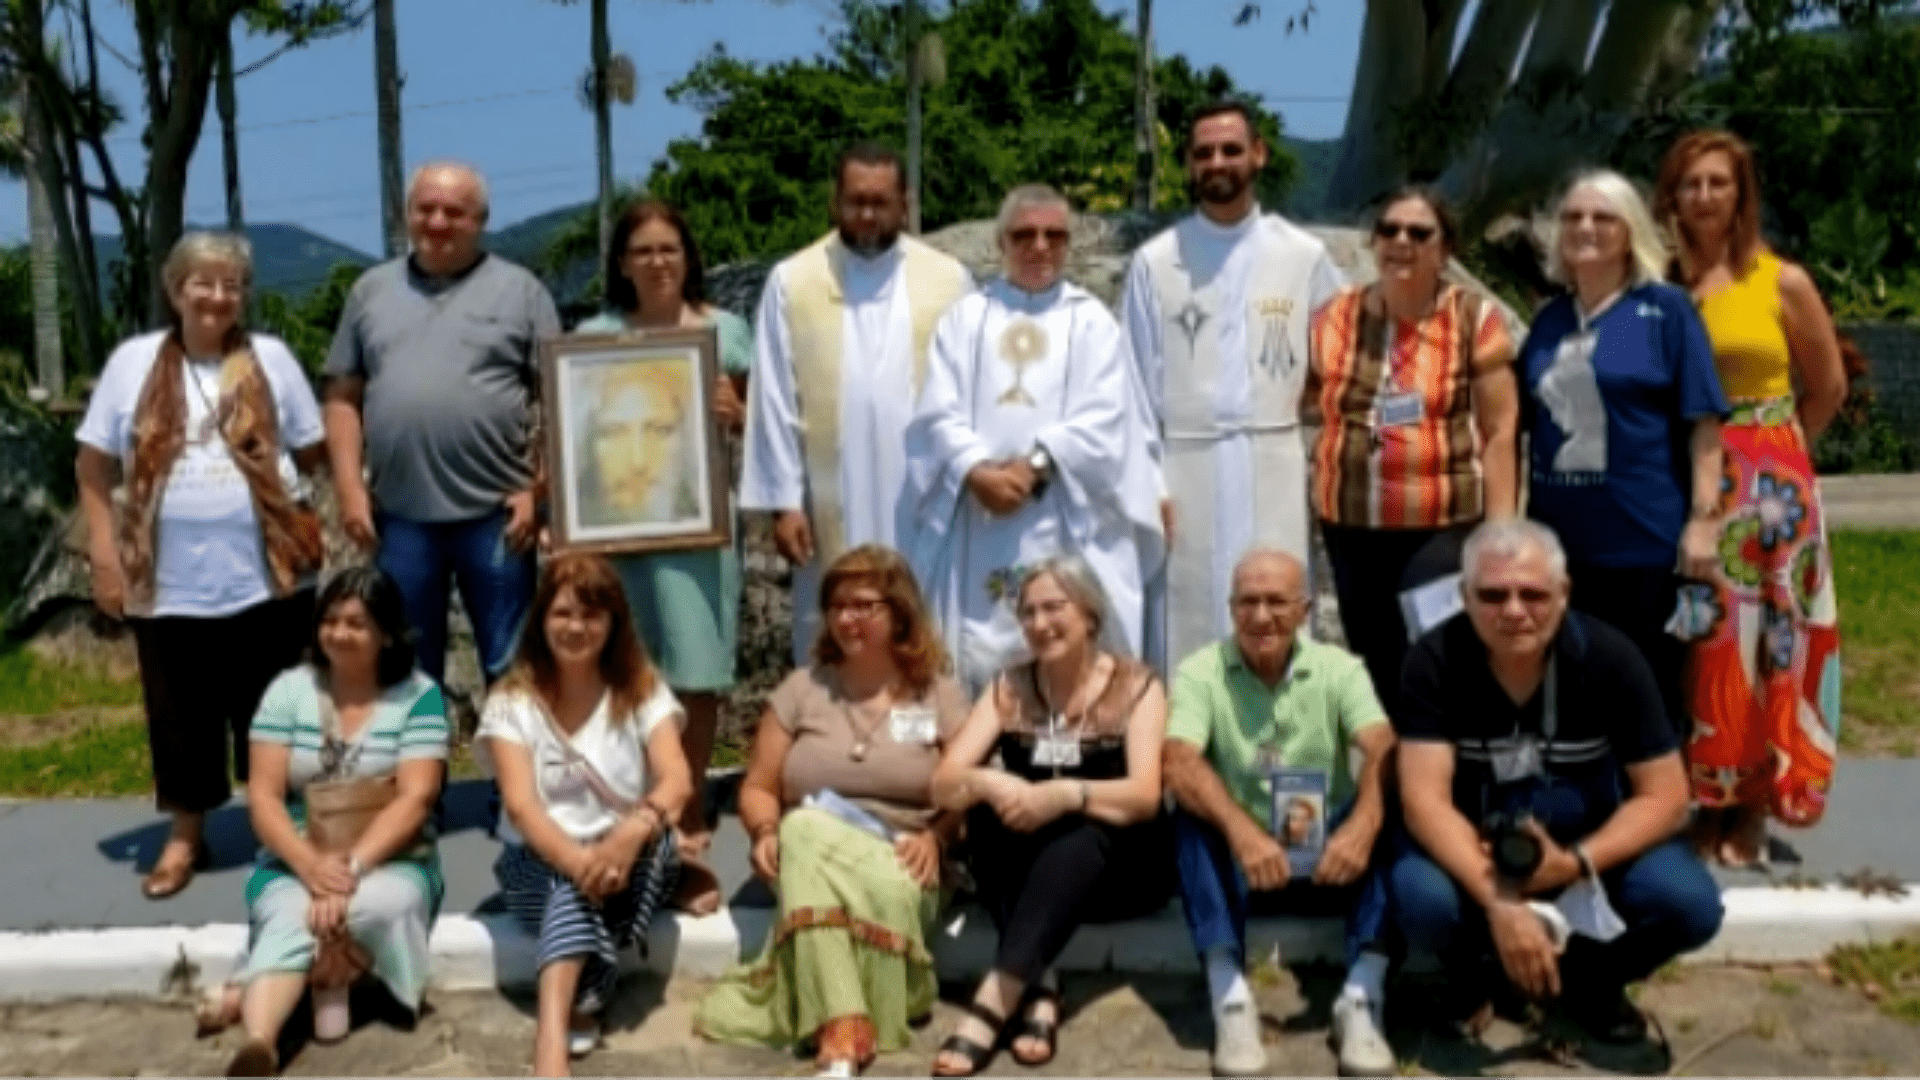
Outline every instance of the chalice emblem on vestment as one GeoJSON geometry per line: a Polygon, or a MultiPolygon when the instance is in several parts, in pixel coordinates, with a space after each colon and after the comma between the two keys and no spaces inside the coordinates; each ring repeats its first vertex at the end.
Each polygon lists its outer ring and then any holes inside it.
{"type": "Polygon", "coordinates": [[[1014,385],[997,399],[997,404],[1037,406],[1037,401],[1023,387],[1025,369],[1043,360],[1048,351],[1048,336],[1041,325],[1028,318],[1021,318],[1010,324],[1003,332],[999,341],[999,351],[1002,359],[1014,369],[1014,385]]]}

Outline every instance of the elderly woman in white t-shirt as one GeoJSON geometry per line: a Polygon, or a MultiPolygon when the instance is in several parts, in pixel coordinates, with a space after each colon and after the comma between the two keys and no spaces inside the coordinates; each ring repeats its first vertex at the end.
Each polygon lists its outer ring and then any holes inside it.
{"type": "Polygon", "coordinates": [[[239,325],[251,279],[251,250],[244,237],[195,231],[179,240],[160,270],[171,305],[171,327],[123,341],[108,360],[76,436],[79,503],[87,526],[93,594],[103,614],[131,621],[139,660],[158,805],[172,814],[171,833],[141,886],[146,897],[160,900],[184,889],[204,859],[203,816],[230,798],[229,767],[247,779],[249,726],[268,683],[299,660],[313,621],[313,577],[324,557],[319,520],[301,497],[295,466],[310,472],[326,460],[320,408],[299,363],[278,338],[249,334],[239,325]],[[118,508],[112,497],[117,485],[125,492],[118,508]]]}
{"type": "Polygon", "coordinates": [[[684,712],[638,642],[620,579],[606,559],[571,554],[552,560],[543,573],[522,634],[519,659],[486,704],[478,734],[495,770],[508,819],[514,831],[495,867],[509,909],[538,939],[538,998],[534,1066],[538,1076],[568,1076],[570,1057],[584,1055],[598,1042],[600,1013],[618,976],[618,951],[634,934],[642,935],[679,874],[673,827],[692,791],[689,770],[679,739],[684,712]]]}

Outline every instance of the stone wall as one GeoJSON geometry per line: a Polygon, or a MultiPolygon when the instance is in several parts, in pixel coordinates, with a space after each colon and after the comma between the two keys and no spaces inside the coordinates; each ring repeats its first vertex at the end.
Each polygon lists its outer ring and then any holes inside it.
{"type": "Polygon", "coordinates": [[[1871,363],[1867,380],[1875,391],[1878,402],[1901,433],[1911,440],[1920,443],[1920,323],[1858,323],[1840,328],[1857,343],[1871,363]]]}

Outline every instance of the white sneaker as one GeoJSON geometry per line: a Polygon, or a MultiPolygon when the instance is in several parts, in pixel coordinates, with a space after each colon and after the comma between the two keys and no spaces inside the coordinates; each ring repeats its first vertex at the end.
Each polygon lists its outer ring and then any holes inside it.
{"type": "Polygon", "coordinates": [[[568,1046],[569,1056],[576,1059],[584,1057],[593,1052],[599,1046],[601,1035],[601,1028],[598,1016],[587,1017],[575,1016],[570,1022],[568,1037],[568,1046]]]}
{"type": "Polygon", "coordinates": [[[1384,1034],[1378,1005],[1357,994],[1341,994],[1332,1008],[1332,1034],[1340,1074],[1347,1076],[1394,1076],[1397,1071],[1397,1059],[1384,1034]]]}
{"type": "Polygon", "coordinates": [[[1264,1074],[1267,1070],[1267,1054],[1261,1040],[1260,1020],[1254,1003],[1250,999],[1228,1003],[1215,1011],[1216,1039],[1212,1062],[1216,1076],[1247,1076],[1264,1074]]]}

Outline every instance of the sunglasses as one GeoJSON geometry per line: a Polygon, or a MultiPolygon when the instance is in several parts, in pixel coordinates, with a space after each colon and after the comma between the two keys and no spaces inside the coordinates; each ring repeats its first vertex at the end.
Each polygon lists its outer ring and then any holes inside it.
{"type": "Polygon", "coordinates": [[[1237,159],[1247,154],[1247,146],[1235,143],[1229,143],[1218,146],[1206,145],[1193,147],[1190,151],[1190,156],[1193,161],[1204,163],[1212,161],[1216,155],[1225,160],[1237,159]]]}
{"type": "Polygon", "coordinates": [[[1390,241],[1397,239],[1403,234],[1414,244],[1423,244],[1431,240],[1439,233],[1435,226],[1387,221],[1380,221],[1375,224],[1373,232],[1377,238],[1390,241]]]}
{"type": "Polygon", "coordinates": [[[1478,602],[1488,606],[1501,607],[1517,592],[1522,603],[1528,606],[1537,606],[1547,603],[1553,595],[1550,591],[1535,587],[1524,587],[1517,589],[1490,587],[1474,589],[1474,597],[1478,602]]]}
{"type": "Polygon", "coordinates": [[[1070,238],[1069,230],[1062,228],[1049,228],[1043,230],[1029,225],[1009,230],[1008,237],[1014,244],[1022,246],[1031,246],[1043,236],[1051,247],[1062,247],[1068,245],[1070,238]]]}
{"type": "Polygon", "coordinates": [[[827,614],[830,620],[844,614],[862,620],[873,620],[889,610],[890,606],[885,599],[855,599],[835,601],[828,605],[827,614]]]}

